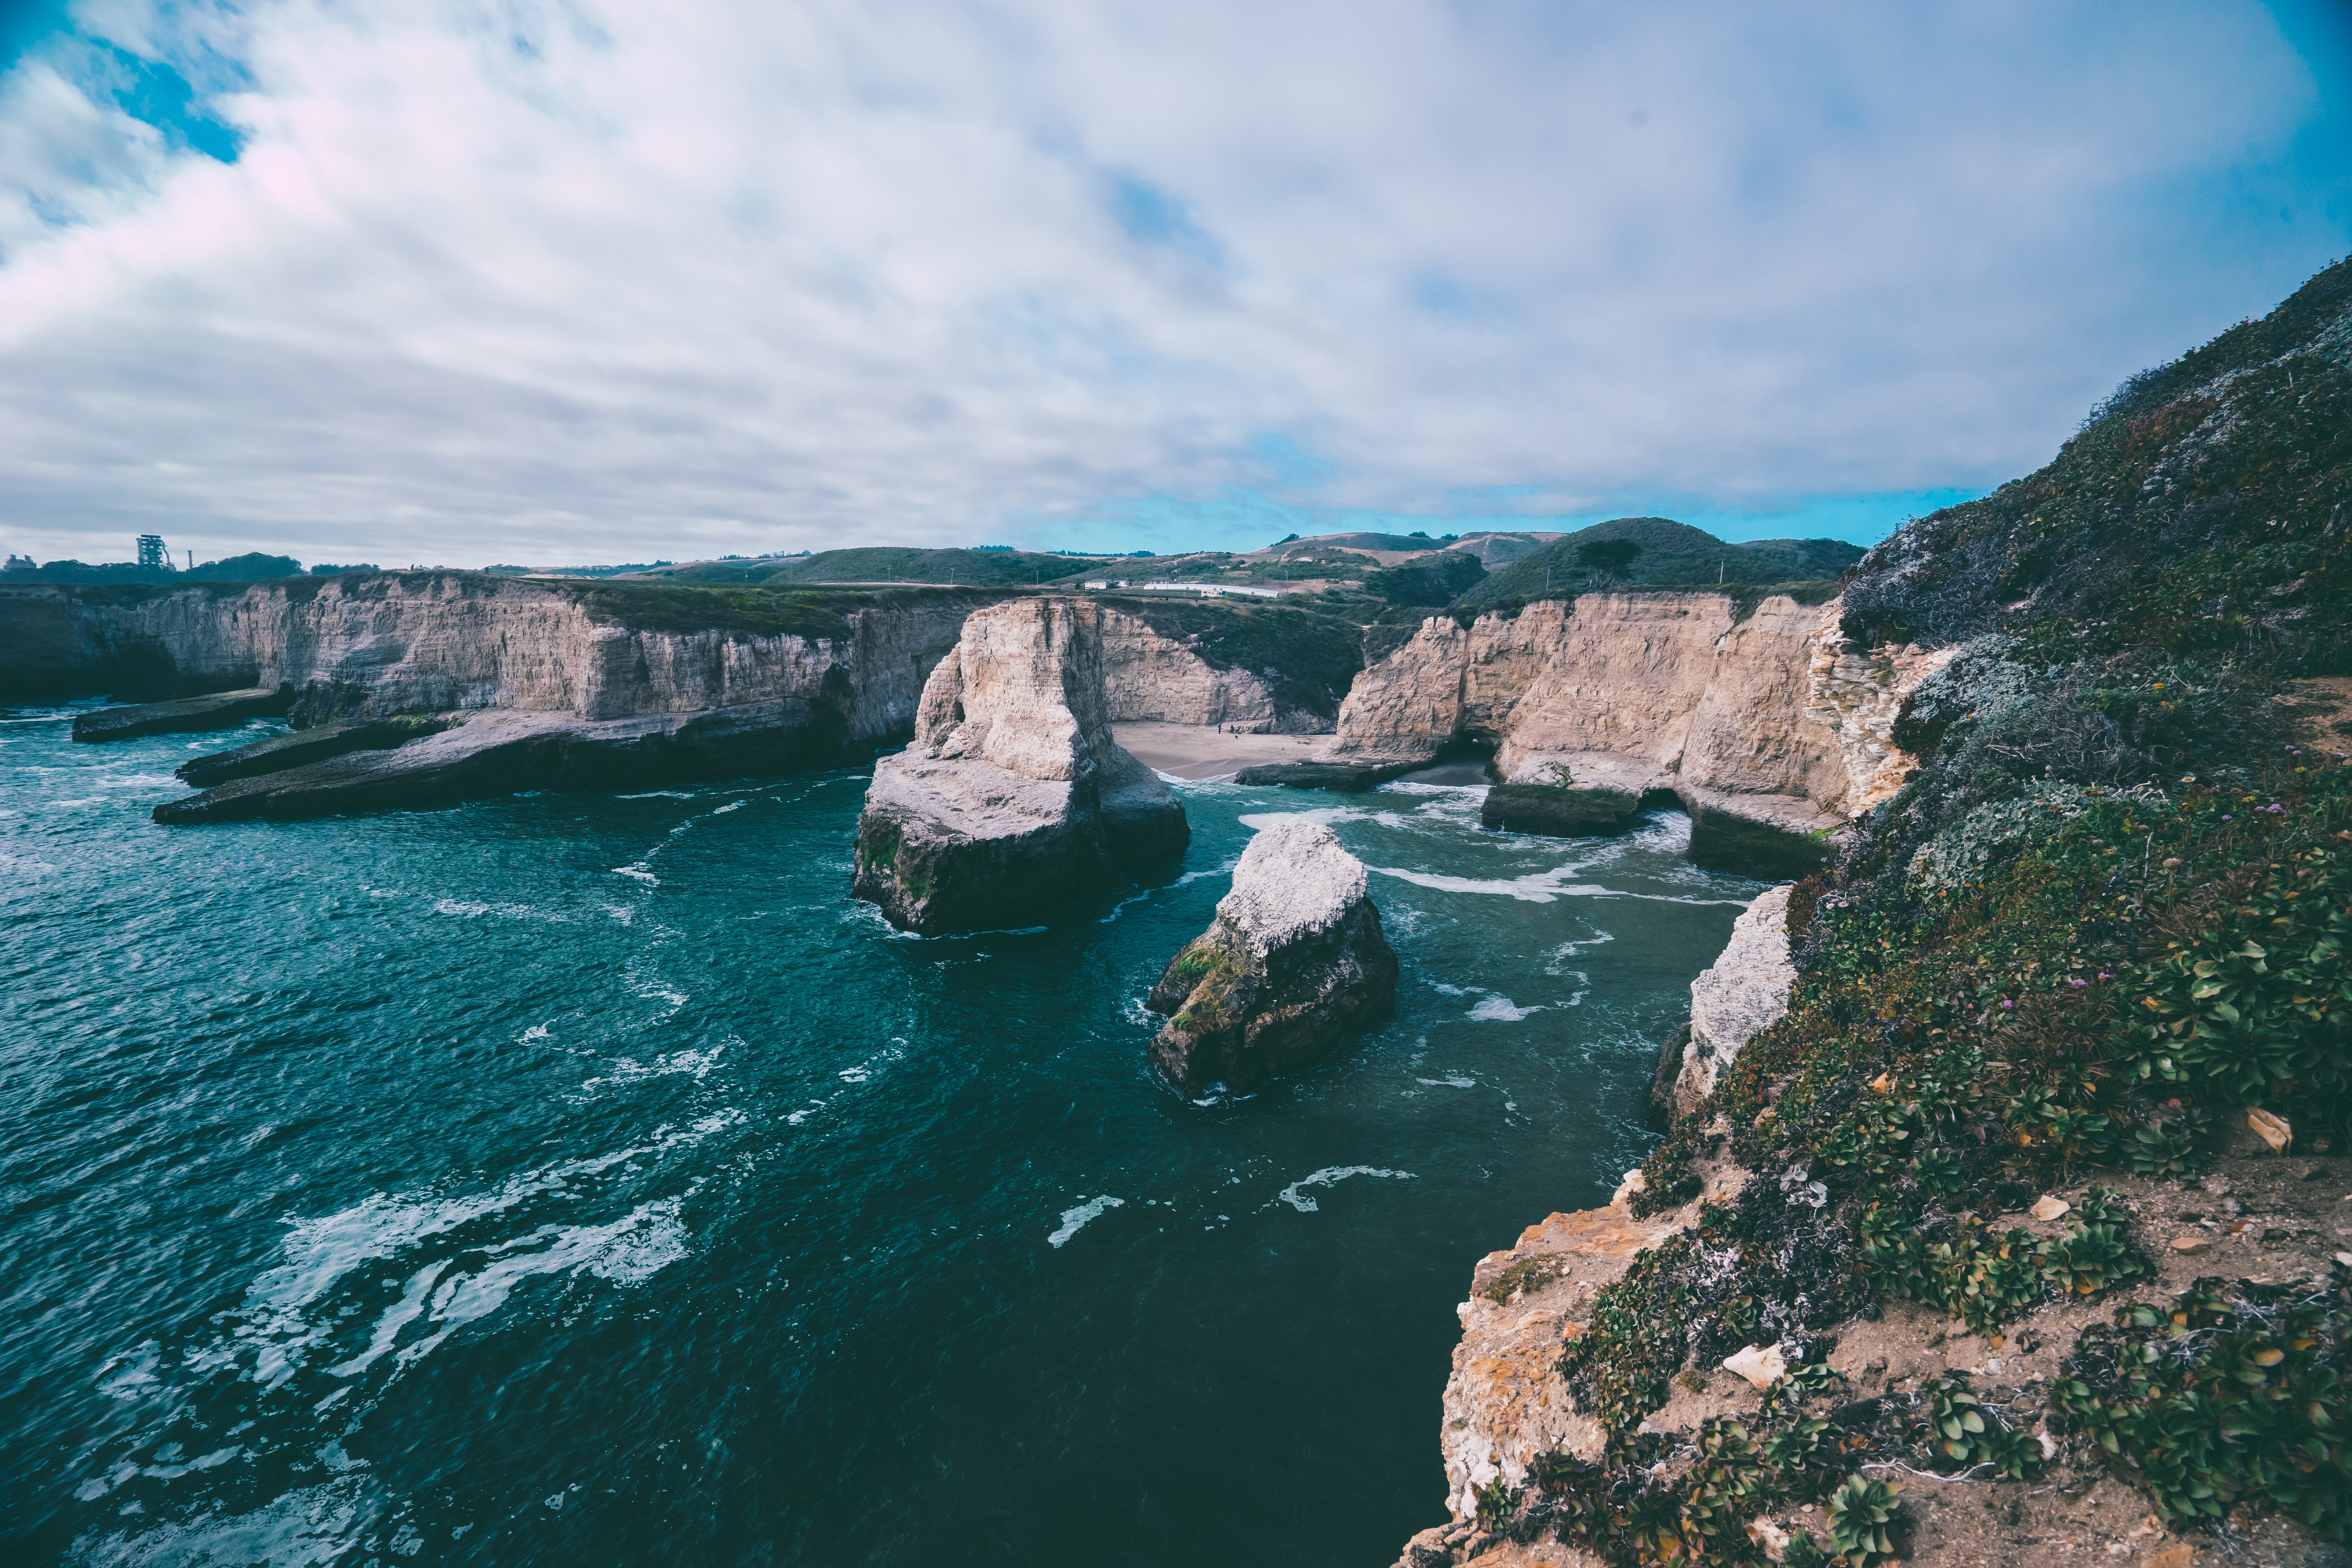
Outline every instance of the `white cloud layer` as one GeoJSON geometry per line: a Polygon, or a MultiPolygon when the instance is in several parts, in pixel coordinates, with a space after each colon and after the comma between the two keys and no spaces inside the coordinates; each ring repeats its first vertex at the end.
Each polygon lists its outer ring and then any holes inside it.
{"type": "Polygon", "coordinates": [[[83,26],[184,70],[245,141],[233,164],[173,145],[33,52],[0,85],[0,543],[34,553],[121,559],[131,532],[153,529],[199,552],[268,546],[311,559],[544,563],[877,542],[1151,542],[1148,526],[1082,527],[1246,494],[1304,508],[1467,513],[1590,511],[1625,496],[1678,495],[1718,510],[1996,481],[2032,467],[2114,380],[2274,300],[2342,247],[2343,225],[2281,220],[2296,195],[2284,151],[2319,105],[2315,82],[2265,11],[2248,4],[1762,6],[1187,1],[1183,5],[866,0],[649,5],[593,0],[258,0],[238,15],[118,3],[83,26]]]}

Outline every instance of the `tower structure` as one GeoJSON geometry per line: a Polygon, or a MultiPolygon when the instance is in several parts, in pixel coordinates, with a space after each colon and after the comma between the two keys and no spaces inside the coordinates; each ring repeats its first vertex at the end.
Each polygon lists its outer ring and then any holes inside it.
{"type": "Polygon", "coordinates": [[[138,535],[138,564],[142,567],[159,568],[169,572],[171,568],[163,537],[155,534],[138,535]]]}

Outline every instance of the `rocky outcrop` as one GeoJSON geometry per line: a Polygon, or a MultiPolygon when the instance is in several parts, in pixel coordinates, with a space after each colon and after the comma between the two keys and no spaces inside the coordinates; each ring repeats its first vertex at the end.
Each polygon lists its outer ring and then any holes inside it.
{"type": "Polygon", "coordinates": [[[1674,1114],[1687,1115],[1711,1094],[1721,1074],[1748,1040],[1786,1014],[1796,976],[1791,962],[1786,923],[1790,889],[1784,885],[1759,895],[1735,921],[1731,938],[1723,954],[1693,982],[1689,1037],[1674,1089],[1674,1114]]]}
{"type": "Polygon", "coordinates": [[[913,741],[904,752],[877,760],[856,837],[855,891],[902,929],[924,933],[1024,925],[1136,868],[1180,855],[1190,836],[1181,808],[1153,773],[1114,742],[1104,704],[1102,611],[1086,601],[1051,598],[1013,600],[975,612],[924,687],[913,741]]]}
{"type": "Polygon", "coordinates": [[[1499,830],[1566,837],[1611,837],[1631,828],[1644,803],[1644,795],[1633,790],[1594,786],[1527,783],[1492,784],[1481,804],[1481,826],[1499,830]]]}
{"type": "Polygon", "coordinates": [[[1290,817],[1264,828],[1248,844],[1211,927],[1173,958],[1146,1004],[1170,1019],[1151,1042],[1152,1059],[1171,1084],[1191,1099],[1216,1089],[1244,1093],[1270,1077],[1304,1066],[1393,1012],[1398,964],[1367,891],[1367,871],[1327,826],[1290,817]]]}
{"type": "Polygon", "coordinates": [[[359,752],[388,751],[449,728],[452,721],[404,716],[390,719],[337,723],[277,736],[229,751],[201,755],[176,767],[174,775],[195,788],[206,789],[236,779],[270,773],[359,752]]]}
{"type": "Polygon", "coordinates": [[[589,721],[796,700],[821,703],[846,737],[877,741],[909,726],[925,674],[953,644],[964,616],[1003,595],[929,589],[839,596],[839,609],[786,606],[778,613],[743,612],[714,594],[665,584],[553,583],[460,572],[362,574],[260,584],[110,591],[27,590],[0,592],[0,624],[42,626],[41,645],[79,673],[78,689],[112,689],[147,700],[236,687],[293,687],[297,728],[341,720],[493,708],[564,712],[589,721]]]}
{"type": "MultiPolygon", "coordinates": [[[[153,807],[153,820],[171,826],[260,818],[285,821],[336,814],[430,806],[531,789],[603,789],[644,787],[694,779],[783,772],[839,762],[805,705],[780,702],[602,721],[583,721],[567,713],[497,709],[445,716],[409,726],[365,724],[343,731],[359,731],[362,745],[324,757],[299,745],[256,757],[248,747],[221,763],[237,774],[200,793],[153,807]],[[394,745],[366,746],[368,738],[395,739],[401,727],[413,737],[394,745]],[[265,765],[268,771],[246,773],[239,766],[265,765]]],[[[320,733],[298,731],[299,742],[320,733]]]]}
{"type": "Polygon", "coordinates": [[[1489,826],[1535,832],[1605,832],[1628,820],[1644,800],[1670,791],[1694,816],[1694,858],[1779,875],[1811,867],[1822,852],[1807,837],[1836,828],[1896,789],[1911,763],[1889,739],[1904,695],[1950,654],[1896,647],[1858,651],[1843,643],[1837,602],[1810,605],[1780,594],[1750,604],[1727,592],[1592,593],[1462,621],[1451,616],[1427,619],[1409,641],[1368,667],[1341,710],[1328,765],[1380,769],[1412,766],[1466,739],[1495,745],[1493,770],[1506,786],[1488,806],[1489,826]]]}
{"type": "Polygon", "coordinates": [[[290,688],[256,687],[155,703],[113,707],[76,716],[70,735],[75,742],[100,742],[131,739],[153,734],[198,731],[229,727],[257,717],[283,717],[295,699],[290,688]]]}
{"type": "MultiPolygon", "coordinates": [[[[1463,1330],[1444,1395],[1441,1440],[1449,1510],[1458,1521],[1475,1515],[1478,1491],[1499,1478],[1511,1489],[1523,1488],[1533,1462],[1558,1449],[1589,1459],[1600,1454],[1606,1437],[1601,1426],[1579,1402],[1558,1369],[1563,1346],[1583,1332],[1596,1295],[1624,1274],[1638,1253],[1674,1236],[1696,1212],[1697,1204],[1638,1220],[1621,1197],[1607,1207],[1553,1215],[1525,1231],[1511,1248],[1488,1255],[1474,1268],[1470,1297],[1455,1308],[1463,1330]]],[[[1747,1173],[1727,1163],[1713,1163],[1703,1173],[1702,1201],[1738,1190],[1747,1173]]]]}

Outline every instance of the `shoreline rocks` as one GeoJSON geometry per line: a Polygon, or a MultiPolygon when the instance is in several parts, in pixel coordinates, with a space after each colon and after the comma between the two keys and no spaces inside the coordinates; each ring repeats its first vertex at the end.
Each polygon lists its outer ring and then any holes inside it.
{"type": "Polygon", "coordinates": [[[296,698],[290,686],[261,686],[159,702],[114,706],[76,716],[70,736],[77,742],[104,742],[152,735],[226,728],[258,717],[284,717],[296,698]]]}
{"type": "Polygon", "coordinates": [[[434,807],[528,789],[610,789],[777,772],[849,760],[831,715],[806,703],[779,702],[586,722],[568,713],[493,709],[336,731],[319,742],[327,752],[304,750],[316,730],[283,738],[297,744],[272,751],[269,742],[191,763],[218,765],[212,788],[152,808],[152,820],[167,826],[256,819],[291,820],[346,813],[434,807]]]}
{"type": "Polygon", "coordinates": [[[976,610],[965,622],[957,647],[930,672],[917,711],[915,738],[904,752],[878,759],[857,831],[854,896],[877,904],[893,925],[922,934],[1030,925],[1055,908],[1144,867],[1179,856],[1190,839],[1183,810],[1155,774],[1114,742],[1105,709],[1103,613],[1089,601],[1033,597],[976,610]]]}
{"type": "Polygon", "coordinates": [[[1326,826],[1293,817],[1259,831],[1244,854],[1211,927],[1173,958],[1146,1004],[1170,1019],[1150,1046],[1154,1065],[1188,1099],[1219,1088],[1237,1094],[1326,1055],[1346,1037],[1381,1022],[1393,1012],[1398,963],[1382,933],[1378,910],[1366,894],[1367,873],[1326,826]]]}

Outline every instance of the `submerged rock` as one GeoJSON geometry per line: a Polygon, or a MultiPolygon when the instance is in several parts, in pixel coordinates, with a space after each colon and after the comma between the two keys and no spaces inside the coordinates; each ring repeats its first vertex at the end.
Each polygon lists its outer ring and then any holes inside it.
{"type": "Polygon", "coordinates": [[[1546,784],[1498,784],[1490,787],[1481,805],[1482,826],[1520,833],[1573,837],[1612,837],[1632,828],[1642,806],[1642,795],[1633,790],[1546,784]]]}
{"type": "Polygon", "coordinates": [[[1300,818],[1279,821],[1252,838],[1210,928],[1176,955],[1147,1001],[1152,1011],[1172,1016],[1150,1044],[1153,1060],[1172,1084],[1191,1098],[1219,1085],[1237,1093],[1326,1054],[1347,1035],[1378,1024],[1393,1011],[1398,963],[1382,933],[1378,910],[1366,895],[1367,872],[1328,826],[1300,818]]]}
{"type": "Polygon", "coordinates": [[[913,741],[904,752],[877,760],[856,836],[855,897],[877,904],[895,926],[924,933],[1024,925],[1131,870],[1180,855],[1190,838],[1183,810],[1155,773],[1112,740],[1104,697],[1102,611],[1088,602],[1049,597],[1005,602],[976,612],[965,621],[958,646],[935,668],[923,689],[913,741]]]}

